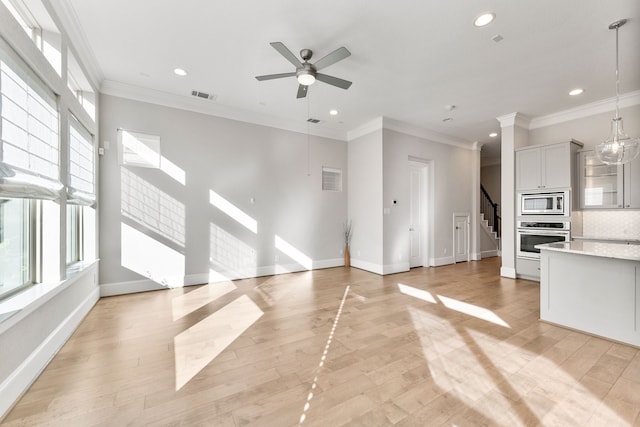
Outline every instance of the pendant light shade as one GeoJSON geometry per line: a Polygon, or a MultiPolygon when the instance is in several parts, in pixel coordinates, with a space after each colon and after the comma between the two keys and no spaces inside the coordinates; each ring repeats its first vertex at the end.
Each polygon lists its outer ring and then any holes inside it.
{"type": "Polygon", "coordinates": [[[596,153],[599,159],[604,163],[618,165],[630,162],[637,157],[640,152],[640,139],[636,137],[634,138],[628,136],[623,129],[623,121],[619,114],[619,77],[618,32],[619,28],[627,22],[626,18],[610,24],[609,29],[616,29],[616,105],[615,116],[612,120],[610,136],[596,147],[596,153]]]}

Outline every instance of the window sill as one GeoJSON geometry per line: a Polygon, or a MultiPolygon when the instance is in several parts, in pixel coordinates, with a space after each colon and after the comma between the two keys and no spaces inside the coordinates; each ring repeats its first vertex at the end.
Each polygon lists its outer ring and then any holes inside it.
{"type": "Polygon", "coordinates": [[[66,279],[58,282],[35,284],[12,296],[4,300],[0,301],[0,335],[24,318],[70,286],[80,278],[93,271],[97,274],[98,259],[93,261],[79,262],[68,266],[66,279]]]}

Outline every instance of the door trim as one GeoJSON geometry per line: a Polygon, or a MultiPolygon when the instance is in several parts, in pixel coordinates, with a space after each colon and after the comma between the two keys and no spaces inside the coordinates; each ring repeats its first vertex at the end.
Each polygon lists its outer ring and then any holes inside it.
{"type": "Polygon", "coordinates": [[[466,262],[470,261],[470,216],[469,212],[453,212],[453,225],[452,229],[453,245],[453,254],[454,263],[461,262],[465,261],[458,261],[457,258],[456,231],[456,217],[466,217],[465,225],[466,257],[466,262]]]}
{"type": "MultiPolygon", "coordinates": [[[[408,156],[408,165],[417,167],[421,169],[422,189],[421,201],[425,209],[423,211],[423,226],[421,232],[421,244],[422,266],[425,267],[436,266],[435,260],[432,256],[434,253],[434,212],[433,208],[434,204],[434,185],[435,181],[434,166],[434,161],[426,159],[419,158],[412,156],[408,156]]],[[[410,264],[410,239],[407,239],[407,246],[410,264]]],[[[407,177],[410,177],[410,166],[407,169],[407,177]]],[[[407,211],[407,224],[409,221],[409,214],[407,211]]]]}

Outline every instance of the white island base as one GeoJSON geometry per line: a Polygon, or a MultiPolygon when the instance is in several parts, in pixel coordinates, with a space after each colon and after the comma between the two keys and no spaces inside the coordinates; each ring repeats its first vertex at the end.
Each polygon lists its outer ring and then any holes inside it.
{"type": "Polygon", "coordinates": [[[538,246],[541,252],[540,313],[541,320],[640,347],[640,246],[610,243],[584,242],[563,242],[538,246]]]}

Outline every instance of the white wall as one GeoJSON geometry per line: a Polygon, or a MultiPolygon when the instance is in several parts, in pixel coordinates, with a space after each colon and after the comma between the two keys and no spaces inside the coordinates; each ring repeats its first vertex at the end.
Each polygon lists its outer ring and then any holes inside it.
{"type": "Polygon", "coordinates": [[[390,208],[390,215],[384,215],[384,264],[388,270],[399,271],[403,264],[408,271],[409,261],[409,177],[408,172],[409,158],[431,161],[433,184],[433,228],[431,237],[433,244],[429,256],[433,265],[453,264],[453,212],[472,213],[472,150],[435,142],[419,137],[384,128],[384,208],[390,208]],[[394,199],[398,201],[398,205],[391,204],[394,199]]]}
{"type": "Polygon", "coordinates": [[[383,256],[383,142],[383,134],[382,129],[348,141],[349,182],[348,187],[348,217],[352,221],[353,231],[351,246],[351,264],[356,267],[382,274],[383,256]]]}
{"type": "Polygon", "coordinates": [[[101,159],[101,210],[100,233],[103,237],[100,248],[101,266],[100,281],[103,295],[207,282],[220,277],[211,270],[227,278],[251,277],[282,272],[342,265],[342,228],[347,216],[347,192],[322,192],[321,187],[321,167],[325,166],[342,169],[345,190],[347,179],[347,146],[344,142],[311,136],[308,143],[306,135],[110,96],[102,96],[100,125],[109,148],[101,159]],[[184,185],[161,169],[119,166],[117,152],[117,128],[161,136],[161,155],[175,165],[185,178],[184,185]],[[133,220],[123,211],[122,195],[141,192],[121,182],[123,177],[145,187],[142,193],[151,193],[161,198],[160,209],[166,211],[171,204],[178,210],[169,229],[175,231],[172,235],[155,226],[153,221],[133,220]],[[238,209],[247,218],[256,222],[257,233],[209,202],[212,190],[238,209]],[[162,255],[154,260],[144,257],[145,248],[153,246],[162,255]],[[289,245],[276,247],[276,236],[289,245]]]}

